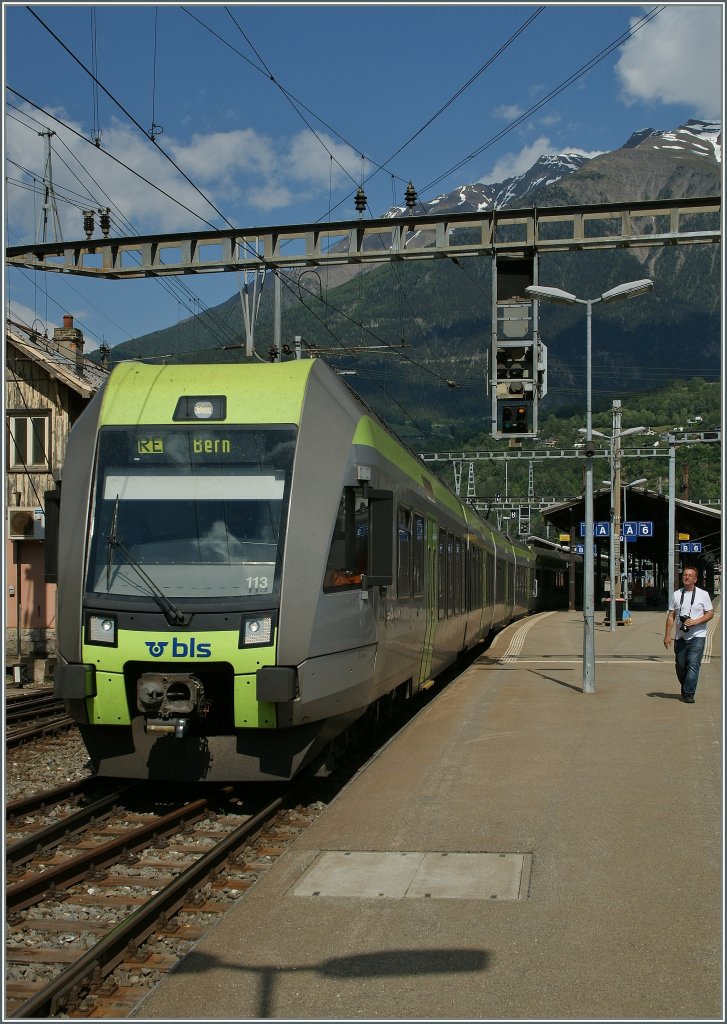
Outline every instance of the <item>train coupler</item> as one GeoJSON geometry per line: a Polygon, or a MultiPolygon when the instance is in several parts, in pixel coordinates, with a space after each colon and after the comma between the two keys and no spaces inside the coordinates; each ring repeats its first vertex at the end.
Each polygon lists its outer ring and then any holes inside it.
{"type": "Polygon", "coordinates": [[[144,715],[144,731],[172,734],[177,738],[183,738],[186,734],[191,717],[205,715],[209,710],[209,705],[204,698],[204,689],[201,681],[191,674],[183,673],[160,673],[151,672],[142,674],[137,683],[137,707],[144,715]]]}

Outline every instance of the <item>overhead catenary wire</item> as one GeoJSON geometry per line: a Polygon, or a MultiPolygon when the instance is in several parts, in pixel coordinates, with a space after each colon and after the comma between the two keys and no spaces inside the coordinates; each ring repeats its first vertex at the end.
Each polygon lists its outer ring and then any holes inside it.
{"type": "MultiPolygon", "coordinates": [[[[149,139],[148,134],[138,121],[86,66],[47,24],[39,16],[34,10],[26,5],[26,8],[66,52],[88,75],[94,79],[103,91],[131,122],[141,132],[149,139]]],[[[235,227],[216,205],[196,184],[170,155],[153,139],[153,144],[162,157],[167,160],[222,220],[229,227],[235,227]]],[[[212,228],[216,226],[206,221],[212,228]]]]}
{"type": "MultiPolygon", "coordinates": [[[[189,287],[185,283],[174,278],[157,278],[156,280],[159,285],[172,296],[179,300],[179,291],[188,295],[191,301],[197,302],[201,301],[189,287]]],[[[72,193],[70,189],[65,189],[65,191],[77,196],[78,200],[68,198],[62,194],[58,195],[59,200],[71,203],[82,211],[88,204],[89,197],[95,205],[99,204],[98,198],[93,195],[63,159],[59,157],[60,161],[86,190],[86,198],[79,193],[72,193]]],[[[228,335],[228,339],[237,338],[237,335],[231,331],[227,324],[217,316],[214,310],[205,307],[205,311],[214,326],[215,323],[222,331],[228,335]]],[[[105,192],[101,189],[102,193],[105,197],[113,206],[122,222],[126,219],[124,216],[105,192]]],[[[29,169],[25,168],[13,161],[9,161],[31,176],[38,180],[29,169]]],[[[201,315],[184,302],[185,307],[192,316],[198,317],[201,315]]],[[[68,151],[74,159],[78,159],[74,153],[68,148],[62,138],[59,137],[59,141],[68,151]]],[[[9,179],[9,183],[15,184],[19,187],[33,187],[25,185],[21,182],[16,183],[9,179]]],[[[83,168],[97,187],[101,188],[98,184],[92,177],[86,168],[83,168]]],[[[132,223],[128,222],[132,234],[137,232],[132,223]]],[[[71,287],[66,281],[67,287],[71,287]]],[[[42,192],[42,186],[39,190],[42,192]]],[[[84,301],[89,302],[86,298],[84,301]]]]}
{"type": "Polygon", "coordinates": [[[91,21],[91,66],[93,74],[92,85],[92,134],[91,141],[98,147],[100,147],[101,137],[98,86],[96,79],[98,68],[97,33],[96,26],[96,9],[95,5],[91,5],[90,11],[91,21]]]}
{"type": "Polygon", "coordinates": [[[157,62],[157,50],[158,40],[157,36],[158,26],[158,18],[159,8],[155,5],[154,12],[153,47],[152,70],[152,100],[151,127],[147,134],[153,143],[155,142],[158,135],[163,133],[164,128],[156,123],[156,84],[157,62]]]}
{"type": "MultiPolygon", "coordinates": [[[[297,106],[305,106],[278,82],[266,61],[232,13],[228,7],[224,7],[227,13],[259,61],[259,65],[251,61],[216,33],[207,25],[184,8],[194,19],[256,70],[266,75],[282,93],[329,155],[330,161],[341,167],[356,186],[359,194],[363,193],[363,184],[366,179],[365,165],[370,160],[362,152],[361,157],[361,170],[360,185],[333,155],[307,119],[300,112],[297,106]]],[[[397,156],[416,136],[420,134],[470,86],[496,58],[502,54],[509,46],[545,8],[541,7],[529,17],[511,37],[433,115],[395,152],[397,156]]],[[[399,274],[393,264],[388,264],[396,279],[400,301],[403,294],[403,288],[399,274]]],[[[354,146],[340,134],[336,132],[337,136],[354,151],[354,146]]],[[[331,130],[335,131],[308,108],[303,107],[331,130]]],[[[412,316],[416,320],[413,309],[406,299],[412,316]]],[[[329,195],[329,210],[327,214],[330,220],[331,200],[329,195]]],[[[359,282],[360,290],[362,282],[360,274],[359,282]]],[[[378,165],[378,169],[383,169],[383,165],[378,165]]],[[[392,183],[396,177],[392,174],[392,183]]]]}
{"type": "MultiPolygon", "coordinates": [[[[235,47],[208,24],[192,13],[188,8],[181,8],[202,27],[235,53],[255,70],[267,77],[281,92],[302,117],[299,108],[305,111],[317,120],[332,134],[355,152],[360,152],[360,148],[356,146],[279,82],[253,44],[229,10],[225,8],[232,19],[260,62],[258,65],[235,47]]],[[[522,33],[546,8],[541,6],[527,18],[493,55],[486,60],[455,93],[386,160],[381,163],[369,155],[364,155],[367,162],[374,169],[360,184],[364,184],[380,171],[388,169],[387,164],[399,154],[465,92],[495,60],[503,54],[522,33]]],[[[351,198],[355,192],[350,192],[331,209],[336,209],[351,198]]],[[[358,189],[359,185],[346,170],[342,168],[358,189]]],[[[406,183],[407,179],[394,175],[401,183],[406,183]]],[[[308,121],[303,118],[307,126],[313,131],[308,121]]]]}
{"type": "MultiPolygon", "coordinates": [[[[188,212],[204,220],[209,226],[215,228],[211,222],[207,221],[165,190],[126,164],[118,158],[106,148],[100,150],[105,156],[115,162],[147,184],[158,191],[173,202],[179,205],[188,212]]],[[[88,143],[88,139],[69,125],[28,98],[14,90],[12,87],[8,86],[9,91],[16,95],[21,99],[43,113],[45,115],[64,127],[67,131],[75,136],[85,143],[88,143]]],[[[157,278],[158,283],[172,295],[174,289],[183,289],[193,296],[196,301],[200,301],[197,297],[187,285],[181,282],[170,283],[175,279],[157,278]]],[[[125,220],[124,216],[116,205],[104,191],[99,184],[90,174],[85,166],[81,165],[84,170],[113,207],[122,220],[125,220]]],[[[78,161],[78,158],[59,135],[58,139],[74,159],[78,161]]],[[[20,108],[10,103],[10,105],[25,115],[30,121],[36,120],[20,108]]],[[[211,310],[206,310],[212,318],[216,318],[216,314],[211,310]]],[[[220,325],[223,325],[225,331],[230,331],[225,324],[217,318],[220,325]]],[[[136,229],[129,222],[132,233],[136,233],[136,229]]],[[[80,180],[77,175],[73,175],[80,184],[84,184],[80,180]]],[[[193,310],[188,307],[186,307],[191,314],[195,315],[193,310]]],[[[87,189],[88,195],[93,199],[92,193],[87,189]]],[[[24,124],[17,118],[13,118],[19,123],[24,124]]],[[[37,124],[42,126],[42,122],[36,121],[37,124]]]]}
{"type": "Polygon", "coordinates": [[[429,190],[507,135],[545,105],[581,78],[648,24],[665,9],[665,4],[649,10],[641,19],[604,48],[594,55],[582,66],[492,137],[472,152],[423,186],[423,191],[429,190]]]}
{"type": "MultiPolygon", "coordinates": [[[[30,105],[63,126],[73,134],[88,144],[88,140],[80,133],[64,122],[56,116],[51,114],[43,108],[13,88],[8,86],[11,92],[30,105]]],[[[171,196],[166,191],[152,182],[144,176],[135,171],[110,153],[105,147],[102,151],[106,156],[110,157],[150,185],[175,202],[177,202],[189,212],[192,212],[185,205],[171,196]]],[[[338,313],[358,326],[360,326],[377,340],[385,344],[391,348],[390,343],[386,342],[369,329],[331,304],[326,300],[327,305],[330,305],[331,309],[338,313]]],[[[455,382],[431,370],[427,370],[432,376],[436,377],[443,383],[450,387],[456,386],[455,382]]],[[[295,292],[290,284],[286,281],[284,276],[281,274],[281,281],[285,287],[289,289],[295,297],[295,292]]],[[[401,357],[407,361],[416,364],[416,361],[410,357],[406,356],[402,352],[401,357]]],[[[270,269],[274,269],[263,257],[262,261],[270,269]]],[[[195,189],[205,198],[204,194],[195,185],[195,189]]],[[[328,332],[333,334],[329,327],[327,327],[328,332]]],[[[155,142],[155,148],[159,149],[158,145],[155,142]]],[[[206,221],[211,227],[215,226],[206,221]]],[[[344,347],[342,342],[338,342],[344,347]]],[[[196,213],[195,216],[200,216],[196,213]]]]}

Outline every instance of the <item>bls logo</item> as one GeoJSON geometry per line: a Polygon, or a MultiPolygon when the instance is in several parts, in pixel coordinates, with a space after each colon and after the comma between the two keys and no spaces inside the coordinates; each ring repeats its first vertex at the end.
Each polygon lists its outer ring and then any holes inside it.
{"type": "MultiPolygon", "coordinates": [[[[198,643],[194,637],[190,637],[188,642],[173,638],[168,656],[175,658],[209,658],[211,654],[211,643],[198,643]]],[[[161,658],[164,654],[166,648],[170,646],[168,641],[146,641],[145,643],[151,656],[155,658],[161,658]]]]}

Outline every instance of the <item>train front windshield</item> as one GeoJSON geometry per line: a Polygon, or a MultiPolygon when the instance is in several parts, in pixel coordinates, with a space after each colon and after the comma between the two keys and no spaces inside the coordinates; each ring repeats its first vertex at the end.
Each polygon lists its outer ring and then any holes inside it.
{"type": "Polygon", "coordinates": [[[154,587],[170,598],[193,600],[235,598],[278,594],[285,524],[296,435],[296,428],[210,427],[186,426],[151,428],[102,428],[99,437],[92,531],[86,589],[90,594],[152,599],[154,587]]]}

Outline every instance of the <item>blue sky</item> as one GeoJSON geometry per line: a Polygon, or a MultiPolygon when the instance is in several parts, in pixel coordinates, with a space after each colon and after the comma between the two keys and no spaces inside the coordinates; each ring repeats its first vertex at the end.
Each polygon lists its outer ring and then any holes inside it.
{"type": "MultiPolygon", "coordinates": [[[[722,119],[723,5],[532,4],[317,4],[145,5],[40,4],[31,8],[47,29],[22,4],[3,5],[5,52],[6,245],[16,245],[35,240],[44,153],[40,131],[53,129],[53,175],[60,192],[76,201],[58,203],[64,240],[83,238],[81,207],[113,205],[113,234],[142,234],[225,226],[202,192],[234,226],[247,227],[354,218],[353,193],[362,180],[373,217],[400,202],[410,179],[424,201],[476,180],[495,182],[525,171],[542,153],[579,152],[589,156],[618,147],[640,128],[671,129],[691,118],[722,119]],[[660,12],[628,40],[494,142],[494,138],[620,38],[650,11],[660,12]],[[197,192],[159,152],[146,133],[154,131],[157,144],[187,173],[197,192]],[[95,74],[107,93],[98,87],[62,44],[95,74]],[[119,159],[145,176],[156,189],[120,166],[119,159]],[[100,134],[100,148],[88,141],[100,134]]],[[[188,307],[156,281],[108,282],[6,268],[4,310],[24,322],[58,326],[64,313],[73,314],[91,349],[166,327],[191,315],[188,307]]],[[[205,309],[237,292],[237,275],[226,273],[183,279],[205,309]]]]}

